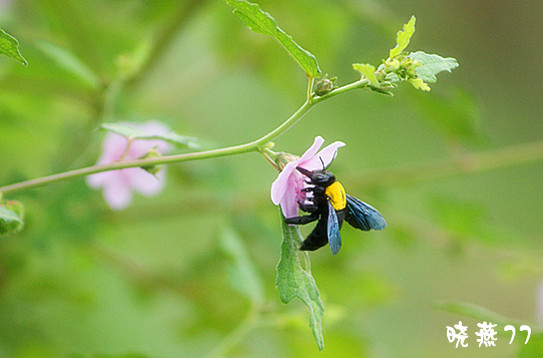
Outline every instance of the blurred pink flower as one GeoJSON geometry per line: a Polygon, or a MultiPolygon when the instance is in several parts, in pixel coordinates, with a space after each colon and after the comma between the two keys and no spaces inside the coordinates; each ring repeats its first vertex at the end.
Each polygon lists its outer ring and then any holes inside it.
{"type": "MultiPolygon", "coordinates": [[[[86,181],[89,186],[93,188],[102,188],[104,199],[112,209],[119,210],[128,206],[133,198],[133,190],[147,196],[156,195],[162,190],[165,184],[165,169],[160,170],[155,176],[140,168],[130,168],[99,173],[88,176],[86,181]]],[[[120,160],[125,152],[127,144],[127,139],[120,135],[110,132],[106,136],[103,142],[102,153],[96,164],[107,164],[120,160]]],[[[131,160],[140,158],[146,154],[149,149],[156,147],[160,153],[165,154],[172,150],[171,145],[164,141],[160,140],[150,140],[136,139],[131,143],[130,147],[123,160],[131,160]]],[[[157,121],[150,121],[139,125],[132,125],[150,134],[163,135],[171,132],[165,125],[157,121]]]]}
{"type": "Polygon", "coordinates": [[[323,169],[323,162],[325,167],[330,164],[337,154],[337,149],[346,145],[343,142],[337,141],[329,145],[317,153],[324,142],[324,138],[317,136],[310,148],[299,158],[287,164],[279,174],[277,178],[273,183],[271,189],[271,196],[272,202],[276,205],[280,205],[284,216],[288,218],[297,216],[298,212],[298,202],[305,201],[305,193],[301,190],[306,186],[305,177],[295,169],[298,166],[311,171],[323,169]]]}

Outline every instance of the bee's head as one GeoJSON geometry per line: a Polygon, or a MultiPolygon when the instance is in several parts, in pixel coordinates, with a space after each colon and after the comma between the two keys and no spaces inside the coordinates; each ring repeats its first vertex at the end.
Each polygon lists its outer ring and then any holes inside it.
{"type": "Polygon", "coordinates": [[[310,171],[300,167],[295,168],[301,173],[309,178],[312,184],[320,186],[326,187],[330,185],[335,182],[336,178],[332,172],[326,170],[310,171]]]}

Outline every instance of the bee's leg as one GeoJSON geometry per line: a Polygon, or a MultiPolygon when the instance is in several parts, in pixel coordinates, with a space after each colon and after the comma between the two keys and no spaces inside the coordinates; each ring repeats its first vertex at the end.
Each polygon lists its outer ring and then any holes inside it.
{"type": "Polygon", "coordinates": [[[307,204],[300,202],[298,202],[298,205],[301,210],[306,212],[313,213],[314,213],[320,210],[318,206],[311,202],[307,204]]]}
{"type": "Polygon", "coordinates": [[[300,191],[307,192],[320,193],[324,193],[326,189],[320,186],[312,186],[304,188],[300,191]]]}
{"type": "Polygon", "coordinates": [[[287,224],[302,225],[315,221],[319,218],[319,214],[318,212],[314,212],[309,215],[303,216],[294,217],[290,218],[286,218],[285,221],[287,224]]]}

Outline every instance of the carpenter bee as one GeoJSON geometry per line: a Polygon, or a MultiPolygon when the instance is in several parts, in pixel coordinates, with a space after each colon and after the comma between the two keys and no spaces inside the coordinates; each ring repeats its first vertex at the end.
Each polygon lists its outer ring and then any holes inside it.
{"type": "Polygon", "coordinates": [[[324,246],[328,243],[333,254],[337,254],[341,246],[340,229],[345,219],[352,227],[365,231],[373,230],[383,230],[386,226],[386,221],[376,209],[360,200],[345,193],[343,186],[336,179],[333,173],[325,169],[312,171],[297,166],[298,171],[307,177],[309,186],[301,190],[306,193],[311,193],[304,202],[298,202],[299,208],[303,211],[310,213],[309,215],[287,218],[286,223],[290,224],[303,225],[318,220],[317,225],[301,245],[300,250],[307,250],[312,251],[324,246]]]}

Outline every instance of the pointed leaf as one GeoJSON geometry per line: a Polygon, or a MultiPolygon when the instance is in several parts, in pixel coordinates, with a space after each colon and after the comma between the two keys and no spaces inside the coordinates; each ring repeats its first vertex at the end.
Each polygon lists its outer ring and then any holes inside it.
{"type": "Polygon", "coordinates": [[[183,136],[177,134],[173,132],[166,134],[162,135],[150,134],[146,132],[141,129],[137,128],[126,123],[104,123],[99,127],[104,130],[113,132],[118,134],[127,138],[136,139],[157,139],[166,141],[174,144],[179,145],[185,146],[194,149],[198,149],[199,147],[196,138],[183,136]]]}
{"type": "Polygon", "coordinates": [[[19,50],[19,43],[15,38],[4,31],[0,29],[0,54],[3,54],[19,62],[27,67],[28,63],[22,55],[19,50]]]}
{"type": "Polygon", "coordinates": [[[363,77],[364,78],[368,79],[371,85],[375,86],[378,85],[378,81],[375,74],[376,68],[373,66],[369,64],[364,64],[356,63],[352,65],[354,70],[358,71],[363,77]]]}
{"type": "Polygon", "coordinates": [[[230,228],[225,228],[220,236],[222,249],[233,261],[229,270],[232,286],[247,297],[254,302],[262,302],[264,297],[262,282],[242,240],[237,232],[230,228]]]}
{"type": "Polygon", "coordinates": [[[452,58],[442,58],[441,56],[433,54],[427,54],[421,51],[417,51],[406,56],[416,61],[421,64],[415,68],[415,73],[418,78],[425,82],[436,82],[437,78],[436,77],[437,74],[443,71],[451,72],[452,69],[458,67],[458,63],[456,59],[452,58]]]}
{"type": "Polygon", "coordinates": [[[414,88],[419,89],[423,91],[430,91],[430,87],[424,81],[419,78],[413,78],[408,80],[413,86],[414,88]]]}
{"type": "Polygon", "coordinates": [[[73,75],[87,84],[94,88],[98,88],[100,84],[100,79],[82,60],[78,58],[71,52],[64,48],[45,41],[42,41],[37,43],[38,48],[47,56],[56,63],[59,67],[73,75]]]}
{"type": "Polygon", "coordinates": [[[389,58],[393,58],[401,54],[406,47],[407,47],[409,43],[411,38],[415,31],[415,24],[416,20],[414,16],[412,16],[407,24],[404,25],[403,30],[401,30],[397,33],[396,44],[394,48],[390,50],[389,58]]]}
{"type": "Polygon", "coordinates": [[[281,45],[291,56],[305,72],[308,77],[315,78],[319,76],[321,72],[315,56],[300,46],[287,34],[280,28],[274,19],[269,13],[262,11],[258,4],[251,3],[243,0],[225,0],[227,4],[234,8],[234,13],[244,25],[253,31],[262,34],[267,35],[278,41],[281,45]]]}
{"type": "Polygon", "coordinates": [[[302,239],[298,226],[293,226],[286,224],[282,214],[283,241],[281,245],[281,256],[277,268],[276,287],[277,285],[281,300],[285,304],[290,302],[295,298],[299,299],[310,309],[310,326],[312,329],[314,337],[320,350],[324,349],[324,341],[322,333],[322,318],[324,309],[315,280],[312,276],[309,267],[309,256],[307,252],[299,250],[302,239]]]}

